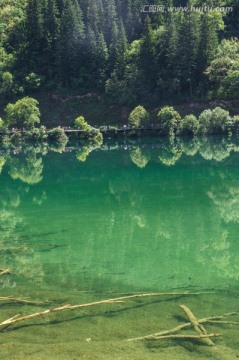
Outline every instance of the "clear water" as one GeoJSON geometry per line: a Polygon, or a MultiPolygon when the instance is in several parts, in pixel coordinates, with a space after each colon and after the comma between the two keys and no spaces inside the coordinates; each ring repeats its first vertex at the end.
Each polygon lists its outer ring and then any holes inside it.
{"type": "Polygon", "coordinates": [[[13,274],[0,277],[0,296],[28,297],[38,301],[49,301],[49,305],[37,306],[6,302],[0,302],[0,321],[4,320],[18,313],[26,314],[63,304],[77,304],[105,299],[140,292],[216,292],[208,294],[130,300],[123,304],[106,305],[82,310],[60,313],[20,323],[0,334],[2,344],[0,350],[3,359],[201,359],[209,358],[222,359],[235,359],[239,357],[238,326],[211,324],[207,326],[209,332],[220,332],[224,336],[216,341],[217,346],[212,349],[188,341],[126,342],[125,339],[154,333],[178,325],[187,320],[178,305],[185,303],[200,318],[238,310],[239,272],[239,148],[235,141],[211,138],[193,142],[184,139],[171,144],[167,141],[144,140],[122,144],[109,143],[91,152],[85,147],[61,153],[37,154],[33,149],[17,154],[2,151],[0,158],[2,170],[0,177],[0,268],[12,268],[13,274]]]}

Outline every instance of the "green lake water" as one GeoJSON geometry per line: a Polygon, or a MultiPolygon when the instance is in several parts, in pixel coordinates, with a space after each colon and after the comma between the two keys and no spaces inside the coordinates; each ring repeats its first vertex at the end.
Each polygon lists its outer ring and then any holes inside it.
{"type": "MultiPolygon", "coordinates": [[[[171,144],[167,141],[146,140],[105,144],[99,149],[73,147],[61,153],[53,152],[42,154],[33,149],[22,151],[2,151],[0,157],[0,269],[11,268],[14,274],[0,276],[0,296],[28,297],[37,301],[49,301],[47,305],[24,305],[12,302],[0,301],[0,322],[20,313],[24,315],[66,304],[78,304],[138,293],[163,292],[211,292],[198,295],[181,295],[134,299],[118,304],[108,304],[81,310],[67,311],[22,322],[0,334],[0,359],[91,359],[170,359],[237,359],[239,355],[238,332],[239,325],[205,324],[209,333],[222,333],[222,337],[215,340],[216,345],[213,349],[188,341],[165,340],[152,342],[128,342],[124,340],[165,330],[181,324],[187,320],[179,305],[185,304],[200,318],[231,312],[239,310],[239,147],[236,141],[210,138],[192,141],[185,139],[171,144]]],[[[196,335],[190,327],[186,333],[196,335]]],[[[229,320],[239,321],[239,317],[235,316],[229,320]]]]}

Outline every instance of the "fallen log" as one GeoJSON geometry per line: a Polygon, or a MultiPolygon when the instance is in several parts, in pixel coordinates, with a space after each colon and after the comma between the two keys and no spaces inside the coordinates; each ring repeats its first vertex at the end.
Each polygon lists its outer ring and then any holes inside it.
{"type": "MultiPolygon", "coordinates": [[[[156,333],[151,334],[144,336],[128,339],[127,340],[127,341],[146,340],[150,340],[153,338],[173,334],[181,330],[183,330],[189,327],[191,327],[191,322],[189,322],[175,327],[171,329],[163,331],[156,333]]],[[[209,323],[212,322],[216,322],[221,323],[220,319],[222,319],[226,317],[237,315],[239,315],[239,313],[237,312],[232,312],[224,314],[217,316],[216,316],[200,319],[198,321],[199,324],[209,323]]]]}
{"type": "Polygon", "coordinates": [[[8,301],[6,302],[10,301],[22,303],[36,305],[43,305],[47,303],[45,302],[40,302],[31,300],[27,300],[27,298],[21,298],[8,296],[6,297],[0,297],[0,301],[8,301]]]}
{"type": "Polygon", "coordinates": [[[7,269],[0,269],[0,276],[3,275],[7,274],[11,274],[11,270],[9,268],[7,269]]]}
{"type": "MultiPolygon", "coordinates": [[[[4,327],[5,328],[10,326],[18,322],[21,322],[30,319],[42,316],[44,316],[51,313],[56,312],[68,310],[72,310],[95,306],[98,305],[114,303],[121,303],[125,300],[148,297],[172,296],[187,296],[194,295],[207,294],[211,292],[201,292],[195,293],[185,292],[183,293],[163,293],[137,294],[108,299],[84,304],[76,305],[72,305],[68,304],[63,306],[50,309],[21,317],[18,317],[21,315],[15,315],[15,316],[0,323],[0,328],[4,327]]],[[[9,296],[8,300],[13,299],[15,299],[10,297],[9,296]]]]}
{"type": "Polygon", "coordinates": [[[223,335],[221,334],[207,334],[205,335],[169,335],[163,336],[153,337],[149,340],[154,340],[171,339],[175,339],[192,340],[200,340],[207,339],[213,337],[219,337],[223,335]]]}
{"type": "Polygon", "coordinates": [[[188,307],[184,305],[180,305],[180,308],[183,309],[183,310],[188,317],[194,329],[198,334],[198,335],[202,337],[202,338],[201,342],[206,345],[210,346],[214,346],[215,345],[210,338],[207,338],[207,332],[203,325],[200,324],[197,319],[192,312],[188,307]],[[206,336],[203,336],[204,335],[206,336]]]}

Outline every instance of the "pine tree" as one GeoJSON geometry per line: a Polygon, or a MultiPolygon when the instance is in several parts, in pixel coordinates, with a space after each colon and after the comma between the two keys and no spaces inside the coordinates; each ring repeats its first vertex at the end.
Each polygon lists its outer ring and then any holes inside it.
{"type": "Polygon", "coordinates": [[[117,57],[118,42],[119,30],[117,25],[116,22],[114,22],[112,27],[111,34],[111,43],[109,47],[109,73],[111,74],[115,66],[116,61],[117,57]]]}
{"type": "Polygon", "coordinates": [[[222,25],[222,18],[217,14],[211,13],[206,13],[201,16],[200,33],[200,37],[198,50],[197,63],[197,76],[201,83],[201,94],[203,97],[205,88],[205,83],[204,72],[210,62],[213,58],[215,54],[216,50],[218,46],[218,31],[222,25]]]}
{"type": "Polygon", "coordinates": [[[97,79],[96,77],[97,83],[97,87],[101,89],[103,89],[106,79],[107,70],[108,66],[108,57],[109,57],[107,45],[102,32],[98,35],[97,44],[97,79]]]}
{"type": "Polygon", "coordinates": [[[76,0],[65,0],[64,6],[62,14],[61,23],[60,34],[58,46],[59,56],[59,66],[60,74],[62,78],[63,85],[67,87],[72,84],[73,79],[77,79],[79,72],[81,66],[84,61],[84,26],[82,18],[82,13],[78,3],[76,0]]]}
{"type": "Polygon", "coordinates": [[[116,73],[118,77],[118,78],[122,78],[124,74],[126,63],[126,53],[128,45],[128,42],[125,29],[122,20],[120,20],[120,24],[118,37],[116,51],[115,65],[114,65],[116,73]]]}
{"type": "Polygon", "coordinates": [[[143,34],[141,41],[140,58],[140,63],[143,75],[143,81],[145,85],[145,86],[150,92],[155,86],[156,78],[157,74],[156,63],[156,45],[154,32],[153,32],[150,20],[148,16],[145,21],[145,24],[143,34]]]}
{"type": "Polygon", "coordinates": [[[117,16],[116,9],[115,0],[103,0],[103,4],[105,12],[104,16],[105,16],[104,32],[104,36],[108,45],[112,43],[114,39],[113,38],[113,28],[117,22],[117,16]]]}
{"type": "Polygon", "coordinates": [[[56,73],[57,61],[57,52],[58,48],[57,47],[59,39],[60,29],[60,24],[59,11],[55,0],[48,0],[48,2],[44,17],[44,32],[45,40],[47,47],[45,55],[45,59],[48,75],[50,78],[55,77],[56,73]]]}
{"type": "Polygon", "coordinates": [[[195,70],[198,51],[199,33],[199,18],[198,14],[194,13],[184,13],[182,17],[181,24],[179,31],[178,48],[176,52],[178,60],[177,62],[178,66],[178,71],[180,75],[180,86],[184,92],[189,90],[189,96],[192,97],[195,83],[195,70]]]}
{"type": "Polygon", "coordinates": [[[35,56],[35,52],[39,51],[41,49],[43,33],[43,14],[42,3],[37,0],[28,0],[27,6],[26,9],[26,19],[25,23],[26,29],[26,40],[28,44],[29,55],[35,56]]]}

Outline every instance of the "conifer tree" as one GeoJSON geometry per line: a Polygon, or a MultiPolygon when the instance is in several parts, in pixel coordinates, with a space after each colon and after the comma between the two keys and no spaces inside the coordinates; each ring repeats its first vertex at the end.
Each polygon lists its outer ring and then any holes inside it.
{"type": "Polygon", "coordinates": [[[153,32],[150,20],[148,16],[145,21],[145,24],[143,34],[141,41],[140,60],[141,67],[143,76],[143,80],[147,89],[152,90],[155,86],[155,80],[157,75],[156,62],[156,45],[154,32],[153,32]]]}

